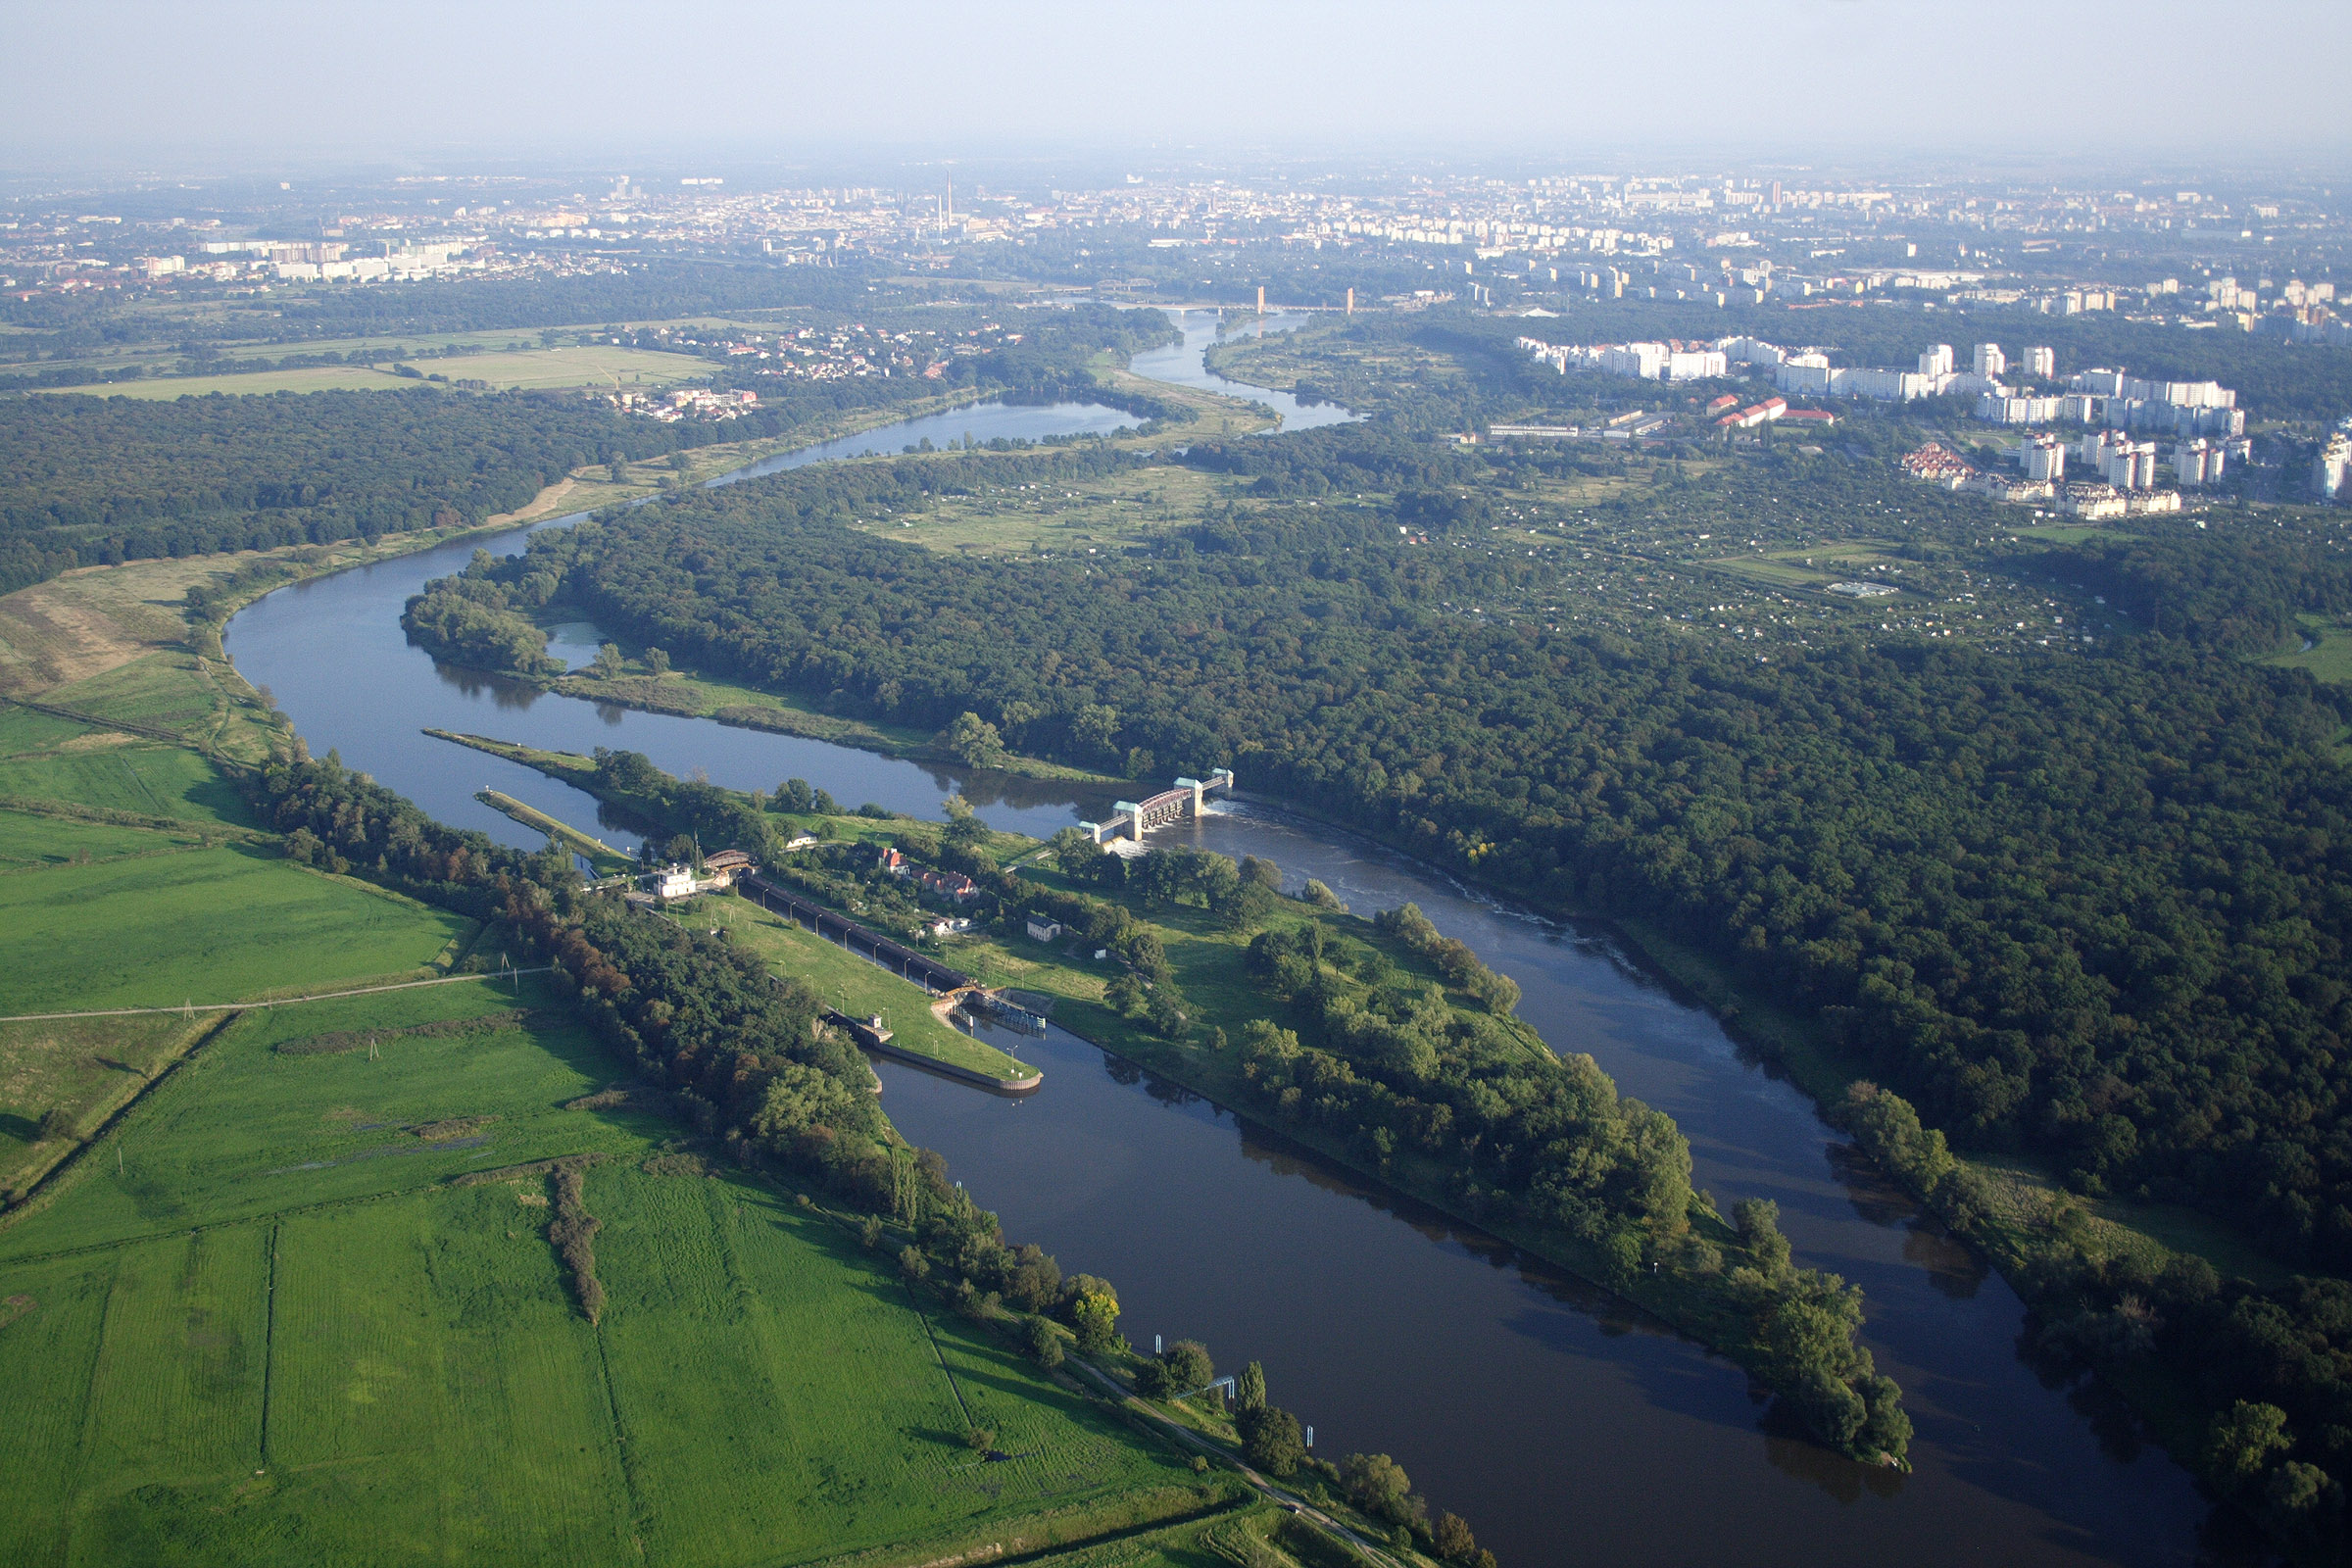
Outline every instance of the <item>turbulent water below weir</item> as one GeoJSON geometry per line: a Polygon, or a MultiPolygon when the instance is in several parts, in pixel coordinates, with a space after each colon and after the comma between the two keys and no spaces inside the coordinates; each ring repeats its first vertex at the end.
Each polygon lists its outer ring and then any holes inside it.
{"type": "MultiPolygon", "coordinates": [[[[1710,1016],[1667,993],[1605,934],[1535,918],[1346,834],[1245,802],[1152,837],[1263,858],[1329,884],[1361,914],[1410,900],[1524,988],[1520,1012],[1556,1051],[1591,1053],[1623,1089],[1672,1113],[1691,1142],[1697,1181],[1724,1206],[1749,1196],[1776,1200],[1800,1263],[1834,1270],[1865,1287],[1872,1353],[1903,1385],[1917,1429],[1910,1476],[1853,1465],[1797,1437],[1730,1363],[1506,1245],[1353,1174],[1055,1029],[1016,1045],[1047,1076],[1037,1096],[1010,1102],[884,1062],[885,1106],[908,1138],[937,1149],[1009,1232],[1119,1286],[1129,1337],[1202,1338],[1226,1369],[1262,1359],[1274,1398],[1315,1426],[1319,1452],[1388,1451],[1437,1505],[1464,1514],[1509,1568],[1589,1565],[2169,1564],[2258,1555],[2224,1539],[2187,1475],[2142,1439],[2134,1419],[2095,1389],[2047,1387],[2019,1353],[2025,1312],[2015,1295],[1850,1151],[1800,1095],[1745,1058],[1710,1016]]],[[[472,799],[487,784],[583,827],[600,819],[597,802],[532,771],[420,734],[429,725],[583,753],[601,745],[642,750],[663,768],[748,789],[801,775],[840,798],[936,817],[942,796],[960,789],[992,825],[1040,835],[1107,810],[1107,793],[896,761],[838,746],[608,707],[436,667],[397,626],[405,598],[472,555],[519,549],[520,529],[288,587],[236,615],[225,641],[244,675],[270,690],[306,738],[451,822],[532,848],[538,838],[472,799]]],[[[1023,409],[966,409],[848,439],[764,467],[951,439],[1109,428],[1125,416],[1096,406],[1023,409]]],[[[1193,317],[1183,350],[1138,358],[1139,371],[1247,394],[1200,366],[1211,328],[1193,317]]],[[[562,641],[589,648],[600,633],[575,625],[562,641]]]]}

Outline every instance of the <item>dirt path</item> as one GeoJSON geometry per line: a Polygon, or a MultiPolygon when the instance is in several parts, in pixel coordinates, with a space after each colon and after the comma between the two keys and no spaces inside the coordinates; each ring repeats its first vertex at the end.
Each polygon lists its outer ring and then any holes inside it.
{"type": "Polygon", "coordinates": [[[491,981],[512,976],[551,972],[552,964],[343,990],[301,997],[258,1001],[154,1007],[139,1007],[0,1016],[0,1023],[154,1014],[177,1014],[266,1008],[397,991],[468,982],[491,981]]]}

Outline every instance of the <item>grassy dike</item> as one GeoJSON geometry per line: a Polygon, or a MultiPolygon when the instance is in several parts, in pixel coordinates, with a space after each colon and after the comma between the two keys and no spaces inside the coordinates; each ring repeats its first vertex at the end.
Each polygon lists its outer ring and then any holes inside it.
{"type": "MultiPolygon", "coordinates": [[[[941,938],[941,959],[995,985],[1010,985],[1055,998],[1054,1021],[1070,1032],[1197,1093],[1253,1116],[1373,1184],[1391,1188],[1512,1243],[1622,1297],[1667,1324],[1737,1358],[1748,1354],[1755,1324],[1713,1278],[1680,1272],[1620,1277],[1598,1248],[1557,1227],[1527,1223],[1466,1207],[1451,1190],[1446,1166],[1416,1151],[1400,1149],[1383,1164],[1358,1141],[1313,1124],[1284,1118],[1243,1072],[1238,1046],[1215,1047],[1217,1035],[1236,1043],[1249,1023],[1261,1017],[1290,1028],[1312,1028],[1304,1012],[1264,993],[1247,973],[1247,948],[1255,931],[1221,931],[1202,910],[1182,906],[1139,915],[1139,922],[1159,939],[1195,1019],[1194,1039],[1181,1043],[1162,1040],[1104,1002],[1106,987],[1120,970],[1116,960],[1096,960],[1082,940],[1036,943],[1017,930],[941,938]]],[[[1327,929],[1340,985],[1367,990],[1348,973],[1356,957],[1377,951],[1399,972],[1444,987],[1435,965],[1357,916],[1336,914],[1286,897],[1259,929],[1294,928],[1319,918],[1327,929]]],[[[518,761],[640,812],[646,804],[610,796],[589,759],[437,731],[443,737],[518,761]]],[[[813,827],[821,819],[840,840],[935,831],[911,818],[815,817],[771,813],[782,832],[813,827]]],[[[1693,1232],[1718,1247],[1735,1246],[1734,1232],[1722,1217],[1694,1197],[1689,1216],[1693,1232]]],[[[1007,862],[1035,854],[1039,841],[1000,832],[993,848],[1007,862]]],[[[1057,871],[1031,862],[1016,873],[1039,886],[1077,892],[1057,871]]],[[[1508,1026],[1532,1056],[1552,1054],[1531,1026],[1514,1019],[1508,1026]]],[[[1483,1010],[1467,994],[1448,989],[1447,1004],[1464,1014],[1483,1010]]]]}

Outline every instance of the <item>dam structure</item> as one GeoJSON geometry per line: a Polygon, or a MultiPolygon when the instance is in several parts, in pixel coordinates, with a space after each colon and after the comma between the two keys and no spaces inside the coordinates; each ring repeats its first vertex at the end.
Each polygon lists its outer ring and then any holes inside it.
{"type": "Polygon", "coordinates": [[[1183,777],[1176,779],[1172,788],[1141,802],[1114,802],[1114,813],[1104,821],[1079,823],[1099,845],[1124,837],[1140,842],[1149,829],[1201,815],[1205,800],[1211,793],[1232,793],[1236,778],[1230,769],[1216,769],[1204,780],[1183,777]]]}

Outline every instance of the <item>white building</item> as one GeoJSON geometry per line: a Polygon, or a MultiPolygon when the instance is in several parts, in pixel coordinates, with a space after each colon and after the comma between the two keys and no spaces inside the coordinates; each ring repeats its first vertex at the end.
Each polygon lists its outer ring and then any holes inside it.
{"type": "Polygon", "coordinates": [[[2004,393],[1986,393],[1979,399],[1976,416],[1981,421],[2008,425],[2024,425],[2051,422],[2060,416],[2061,398],[2015,395],[2004,393]]]}
{"type": "Polygon", "coordinates": [[[2225,452],[2222,447],[2206,439],[2199,438],[2176,444],[2172,450],[2171,459],[2179,484],[2185,488],[2194,488],[2218,481],[2224,475],[2225,452]]]}
{"type": "Polygon", "coordinates": [[[2101,473],[2108,484],[2119,490],[2129,491],[2152,489],[2154,485],[2157,451],[2155,443],[2124,441],[2107,447],[2101,473]]]}
{"type": "Polygon", "coordinates": [[[1776,369],[1775,384],[1781,391],[1819,396],[1831,394],[1834,374],[1826,356],[1815,351],[1788,357],[1776,369]]]}
{"type": "Polygon", "coordinates": [[[2025,350],[2024,371],[2029,377],[2041,378],[2055,377],[2055,348],[2044,346],[2033,346],[2025,350]]]}
{"type": "Polygon", "coordinates": [[[1775,345],[1744,336],[1720,339],[1714,346],[1724,352],[1730,362],[1776,368],[1788,363],[1792,358],[1788,352],[1775,345]]]}
{"type": "Polygon", "coordinates": [[[1918,357],[1918,373],[1924,376],[1939,376],[1951,373],[1956,368],[1954,351],[1950,345],[1939,344],[1918,357]]]}
{"type": "Polygon", "coordinates": [[[1976,375],[1988,378],[1999,377],[2007,371],[2007,362],[2005,356],[1999,345],[1991,343],[1974,345],[1972,361],[1972,369],[1976,375]]]}
{"type": "Polygon", "coordinates": [[[2313,487],[2325,500],[2336,500],[2343,491],[2348,473],[2352,473],[2352,435],[2340,428],[2333,432],[2313,463],[2313,487]]]}
{"type": "Polygon", "coordinates": [[[2021,462],[2026,477],[2034,480],[2063,481],[2068,448],[2053,436],[2041,435],[2028,439],[2021,448],[2021,462]]]}
{"type": "Polygon", "coordinates": [[[1608,373],[1640,379],[1657,379],[1664,366],[1669,352],[1662,343],[1632,343],[1605,348],[1600,353],[1598,368],[1608,373]]]}

